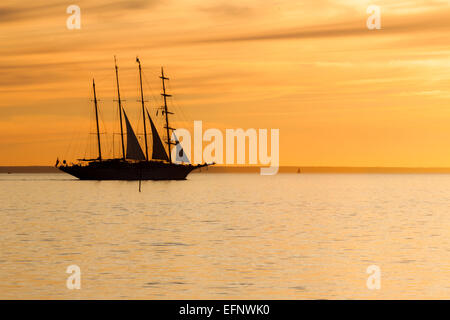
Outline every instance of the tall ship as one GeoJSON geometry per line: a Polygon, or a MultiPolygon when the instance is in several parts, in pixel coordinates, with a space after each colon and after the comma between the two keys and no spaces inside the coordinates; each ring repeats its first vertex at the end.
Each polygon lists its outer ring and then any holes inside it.
{"type": "Polygon", "coordinates": [[[68,165],[65,160],[61,164],[58,159],[56,165],[58,169],[82,180],[184,180],[190,172],[196,169],[210,165],[206,163],[194,165],[185,162],[173,161],[171,151],[172,146],[176,147],[177,158],[187,160],[180,143],[177,139],[171,141],[171,134],[175,129],[169,126],[169,116],[174,114],[168,110],[167,98],[172,96],[167,94],[165,81],[169,80],[164,73],[165,69],[161,68],[162,94],[164,104],[161,111],[165,122],[164,129],[167,137],[163,142],[145,104],[142,82],[142,70],[140,60],[136,58],[138,64],[140,87],[140,100],[142,107],[142,114],[144,134],[144,151],[141,146],[133,129],[123,106],[120,94],[118,66],[115,58],[115,69],[117,93],[118,110],[120,125],[120,135],[121,157],[109,159],[102,157],[102,145],[99,124],[99,113],[94,78],[92,83],[93,89],[93,99],[95,110],[96,130],[98,157],[94,159],[78,159],[78,163],[68,165]],[[150,125],[152,140],[152,152],[149,157],[149,145],[147,135],[147,118],[150,125]],[[124,130],[125,121],[126,135],[124,130]]]}

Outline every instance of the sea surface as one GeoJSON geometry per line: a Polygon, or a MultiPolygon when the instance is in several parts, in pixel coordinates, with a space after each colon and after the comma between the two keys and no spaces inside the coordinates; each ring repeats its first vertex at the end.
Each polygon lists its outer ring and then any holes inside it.
{"type": "Polygon", "coordinates": [[[190,175],[186,181],[143,181],[141,193],[138,182],[99,181],[78,181],[65,174],[0,174],[0,299],[335,299],[450,298],[450,175],[440,174],[281,174],[274,176],[261,176],[257,174],[223,174],[202,173],[190,175]],[[81,289],[68,289],[66,268],[75,264],[81,269],[81,289]],[[369,289],[367,268],[373,265],[379,267],[381,288],[369,289]]]}

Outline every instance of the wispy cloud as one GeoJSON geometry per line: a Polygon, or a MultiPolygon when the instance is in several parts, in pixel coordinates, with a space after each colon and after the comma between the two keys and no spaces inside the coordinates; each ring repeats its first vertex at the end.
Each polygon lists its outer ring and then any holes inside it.
{"type": "Polygon", "coordinates": [[[199,7],[199,10],[215,17],[228,18],[243,17],[247,17],[255,13],[255,9],[248,6],[236,5],[228,3],[218,4],[220,5],[207,6],[203,6],[199,7]]]}
{"type": "Polygon", "coordinates": [[[349,21],[344,21],[339,23],[325,24],[308,27],[289,28],[272,31],[263,31],[257,32],[236,34],[228,36],[211,37],[200,39],[195,39],[186,42],[197,43],[218,43],[235,42],[296,39],[311,39],[328,38],[345,37],[365,35],[384,36],[390,36],[398,34],[412,34],[416,32],[425,32],[439,30],[450,30],[450,10],[442,10],[430,12],[426,14],[417,14],[413,16],[391,16],[384,19],[382,30],[376,31],[371,31],[367,29],[364,19],[349,21]]]}
{"type": "MultiPolygon", "coordinates": [[[[54,17],[63,16],[67,7],[72,3],[65,1],[50,1],[45,4],[37,4],[35,5],[23,2],[0,6],[0,24],[15,22],[29,21],[41,19],[47,19],[50,17],[54,17]]],[[[156,6],[160,4],[165,3],[170,0],[127,0],[105,1],[94,1],[78,0],[75,4],[79,6],[84,10],[89,10],[90,13],[99,14],[106,14],[110,13],[117,14],[124,14],[128,11],[135,10],[140,10],[156,6]]]]}
{"type": "MultiPolygon", "coordinates": [[[[441,150],[446,150],[447,140],[435,132],[435,119],[447,118],[450,77],[448,34],[450,30],[450,9],[447,1],[429,0],[375,0],[382,10],[382,30],[368,31],[366,25],[368,0],[323,0],[309,1],[287,0],[129,0],[47,0],[33,1],[1,0],[0,5],[1,42],[0,51],[0,113],[4,135],[6,123],[13,127],[19,114],[27,126],[16,129],[10,138],[21,132],[24,140],[36,142],[40,152],[31,152],[27,161],[46,163],[56,157],[56,148],[65,148],[64,143],[54,145],[37,143],[46,140],[45,128],[57,122],[89,124],[88,115],[91,108],[91,80],[94,75],[102,108],[111,118],[116,107],[113,54],[119,57],[121,91],[131,116],[139,114],[140,106],[136,101],[138,77],[134,56],[139,55],[144,64],[144,77],[149,83],[145,93],[151,107],[160,106],[160,91],[159,66],[164,64],[171,79],[168,84],[175,108],[177,100],[190,119],[227,123],[234,127],[279,127],[283,132],[283,141],[311,141],[309,145],[298,152],[289,147],[279,151],[293,162],[299,159],[313,163],[326,157],[331,162],[348,163],[366,156],[356,150],[328,152],[330,146],[342,146],[339,135],[347,137],[348,144],[358,143],[354,128],[365,120],[364,130],[380,147],[380,156],[389,157],[389,149],[382,149],[390,137],[382,131],[370,132],[370,128],[382,127],[389,120],[396,125],[390,136],[428,132],[430,137],[434,134],[441,150]],[[81,30],[67,30],[66,25],[66,9],[71,3],[81,6],[82,26],[81,30]],[[417,129],[424,110],[429,114],[432,124],[417,129]],[[36,116],[43,115],[58,116],[59,120],[45,118],[36,126],[36,116]]],[[[9,149],[0,143],[0,163],[8,163],[21,156],[21,150],[9,149]]],[[[403,142],[394,148],[415,152],[409,138],[403,142]]],[[[64,134],[65,126],[58,127],[56,131],[64,134]]],[[[362,138],[361,145],[369,142],[362,138]]]]}

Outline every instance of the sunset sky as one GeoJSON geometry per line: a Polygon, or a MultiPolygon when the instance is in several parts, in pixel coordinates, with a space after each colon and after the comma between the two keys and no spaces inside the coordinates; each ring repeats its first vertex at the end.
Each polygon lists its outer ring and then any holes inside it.
{"type": "Polygon", "coordinates": [[[184,121],[202,120],[205,128],[280,128],[280,165],[329,166],[450,166],[450,1],[418,0],[365,1],[361,0],[210,0],[86,0],[64,1],[60,0],[22,1],[2,0],[0,7],[0,165],[53,165],[56,158],[84,157],[87,136],[93,139],[91,81],[95,76],[102,113],[102,131],[117,132],[114,78],[114,54],[118,59],[124,104],[130,119],[139,131],[138,75],[135,57],[139,56],[144,67],[146,97],[153,114],[160,102],[159,66],[164,66],[170,79],[169,90],[175,99],[169,104],[184,121]],[[371,3],[381,7],[381,30],[368,30],[366,9],[371,3]],[[66,7],[76,3],[81,9],[81,30],[68,30],[66,7]]]}

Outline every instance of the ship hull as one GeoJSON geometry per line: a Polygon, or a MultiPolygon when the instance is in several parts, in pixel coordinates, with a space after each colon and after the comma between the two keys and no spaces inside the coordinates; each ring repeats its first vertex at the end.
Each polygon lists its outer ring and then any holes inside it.
{"type": "Polygon", "coordinates": [[[152,161],[130,162],[114,160],[98,162],[100,161],[91,162],[86,165],[68,165],[57,167],[62,171],[67,173],[81,180],[185,180],[189,173],[196,169],[207,165],[189,165],[152,161]]]}

